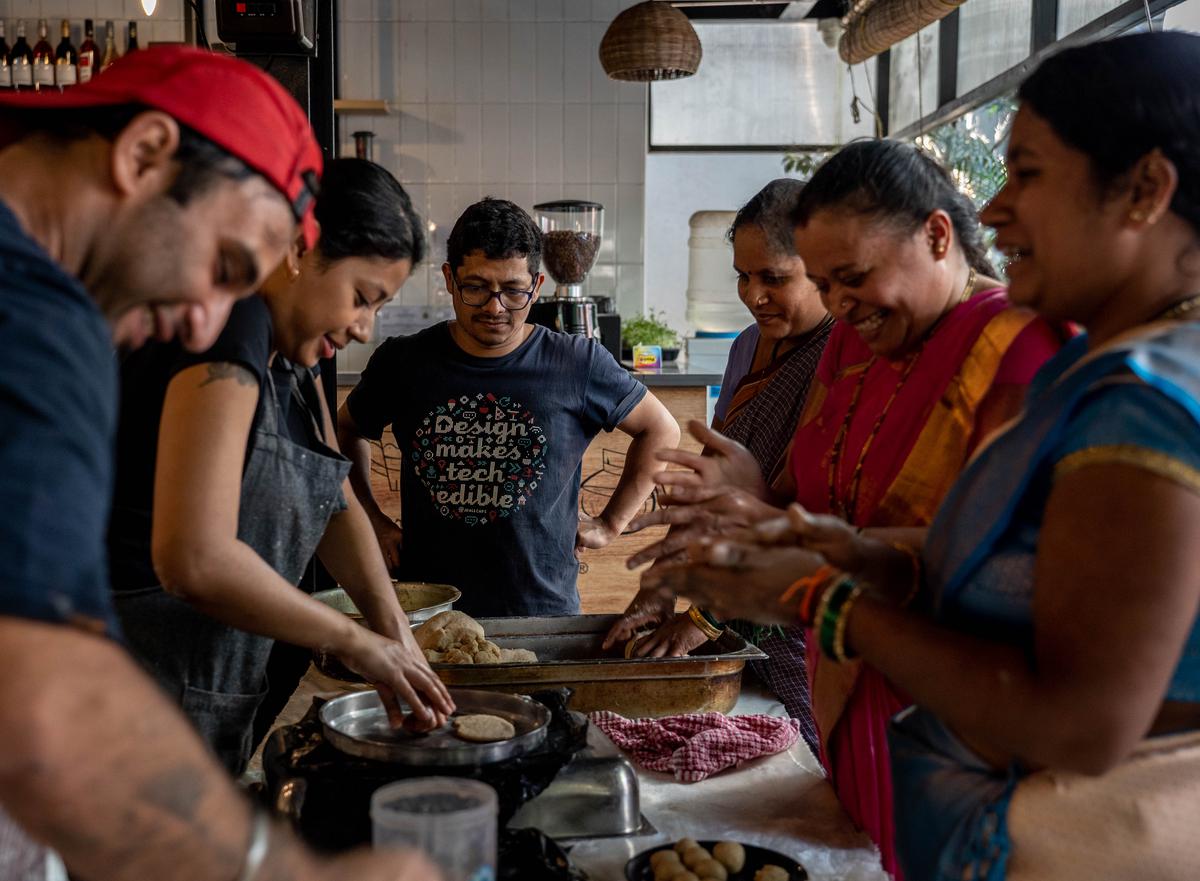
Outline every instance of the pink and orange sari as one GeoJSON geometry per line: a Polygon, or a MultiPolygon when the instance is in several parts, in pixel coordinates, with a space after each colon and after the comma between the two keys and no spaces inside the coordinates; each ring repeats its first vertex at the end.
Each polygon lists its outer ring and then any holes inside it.
{"type": "MultiPolygon", "coordinates": [[[[978,440],[975,423],[988,393],[1005,386],[1024,386],[1061,345],[1061,336],[1029,311],[1011,307],[1000,288],[978,294],[949,312],[924,343],[897,393],[897,386],[910,362],[875,359],[852,327],[841,323],[834,329],[819,365],[792,444],[791,464],[799,502],[811,512],[843,514],[857,527],[927,527],[978,440]],[[849,415],[850,422],[841,438],[836,474],[831,474],[835,444],[849,415]],[[863,447],[873,433],[868,455],[860,461],[863,447]],[[854,472],[862,466],[855,493],[854,472]],[[862,380],[856,406],[851,404],[862,380]]],[[[859,663],[837,664],[821,657],[814,638],[808,640],[810,688],[821,744],[821,760],[848,815],[879,845],[885,869],[896,875],[891,777],[886,732],[888,720],[909,703],[879,673],[859,663]]]]}

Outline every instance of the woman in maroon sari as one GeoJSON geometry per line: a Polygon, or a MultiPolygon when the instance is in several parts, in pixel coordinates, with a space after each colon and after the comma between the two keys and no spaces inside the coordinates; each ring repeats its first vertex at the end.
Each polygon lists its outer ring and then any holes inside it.
{"type": "MultiPolygon", "coordinates": [[[[836,323],[817,371],[792,446],[790,471],[795,487],[783,498],[747,480],[746,452],[726,442],[721,455],[703,461],[674,450],[670,458],[693,472],[664,472],[660,480],[691,496],[705,512],[677,518],[710,523],[715,511],[726,528],[783,514],[775,505],[795,500],[813,514],[832,513],[859,527],[904,539],[903,530],[922,530],[979,441],[1019,412],[1026,384],[1062,342],[1059,334],[1030,312],[1010,306],[983,250],[976,211],[935,161],[912,147],[895,141],[862,141],[849,145],[824,164],[805,188],[795,215],[797,248],[836,323]]],[[[809,641],[809,675],[823,763],[848,814],[879,845],[885,868],[896,873],[886,723],[908,702],[870,667],[823,664],[809,641]]],[[[643,588],[661,578],[662,569],[643,578],[643,588]]]]}

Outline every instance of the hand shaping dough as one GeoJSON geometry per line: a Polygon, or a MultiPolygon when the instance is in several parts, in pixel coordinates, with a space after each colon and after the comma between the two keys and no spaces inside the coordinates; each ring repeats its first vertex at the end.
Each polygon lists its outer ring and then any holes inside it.
{"type": "Polygon", "coordinates": [[[516,732],[512,723],[506,719],[497,716],[485,714],[470,714],[452,718],[457,737],[470,742],[485,743],[502,741],[514,737],[516,732]]]}

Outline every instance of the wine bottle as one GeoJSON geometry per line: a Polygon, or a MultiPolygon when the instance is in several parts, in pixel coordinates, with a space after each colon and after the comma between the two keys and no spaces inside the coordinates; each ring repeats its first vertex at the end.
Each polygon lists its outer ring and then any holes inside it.
{"type": "Polygon", "coordinates": [[[73,86],[78,83],[78,51],[71,42],[70,21],[63,18],[61,28],[61,40],[55,52],[55,82],[61,88],[73,86]]]}
{"type": "Polygon", "coordinates": [[[139,49],[137,30],[137,21],[130,21],[129,25],[127,46],[126,50],[126,54],[130,53],[139,49]]]}
{"type": "Polygon", "coordinates": [[[110,20],[106,22],[106,29],[105,46],[100,66],[101,71],[105,70],[113,64],[120,56],[115,43],[115,26],[113,21],[110,20]]]}
{"type": "Polygon", "coordinates": [[[26,26],[23,20],[17,23],[17,38],[9,56],[13,88],[32,88],[33,84],[32,68],[33,60],[33,52],[26,39],[26,26]]]}
{"type": "Polygon", "coordinates": [[[0,17],[0,89],[12,88],[11,66],[9,59],[10,48],[6,41],[5,26],[4,20],[0,17]]]}
{"type": "Polygon", "coordinates": [[[54,51],[48,40],[48,26],[45,19],[40,19],[38,23],[38,40],[33,49],[33,82],[35,89],[53,88],[55,84],[55,64],[54,51]]]}
{"type": "Polygon", "coordinates": [[[85,19],[84,32],[84,39],[79,49],[78,56],[78,82],[83,83],[89,82],[101,57],[94,39],[94,24],[92,19],[85,19]]]}

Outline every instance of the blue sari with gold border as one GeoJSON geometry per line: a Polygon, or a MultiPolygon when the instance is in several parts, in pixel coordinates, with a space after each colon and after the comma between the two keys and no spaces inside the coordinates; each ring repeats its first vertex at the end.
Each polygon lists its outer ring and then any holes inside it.
{"type": "MultiPolygon", "coordinates": [[[[1056,473],[1096,461],[1120,461],[1166,476],[1200,493],[1200,323],[1163,324],[1140,329],[1088,353],[1086,337],[1076,338],[1041,370],[1029,388],[1025,412],[976,454],[943,503],[929,533],[924,553],[927,576],[934,591],[934,616],[942,625],[991,639],[1032,647],[1033,572],[1042,514],[1056,473]]],[[[1010,850],[1006,821],[1012,793],[1026,773],[1019,766],[997,771],[977,757],[935,715],[915,706],[894,719],[890,736],[898,848],[905,877],[949,881],[1004,879],[1010,850]]],[[[1171,700],[1200,701],[1200,629],[1195,623],[1166,695],[1171,700]]]]}

